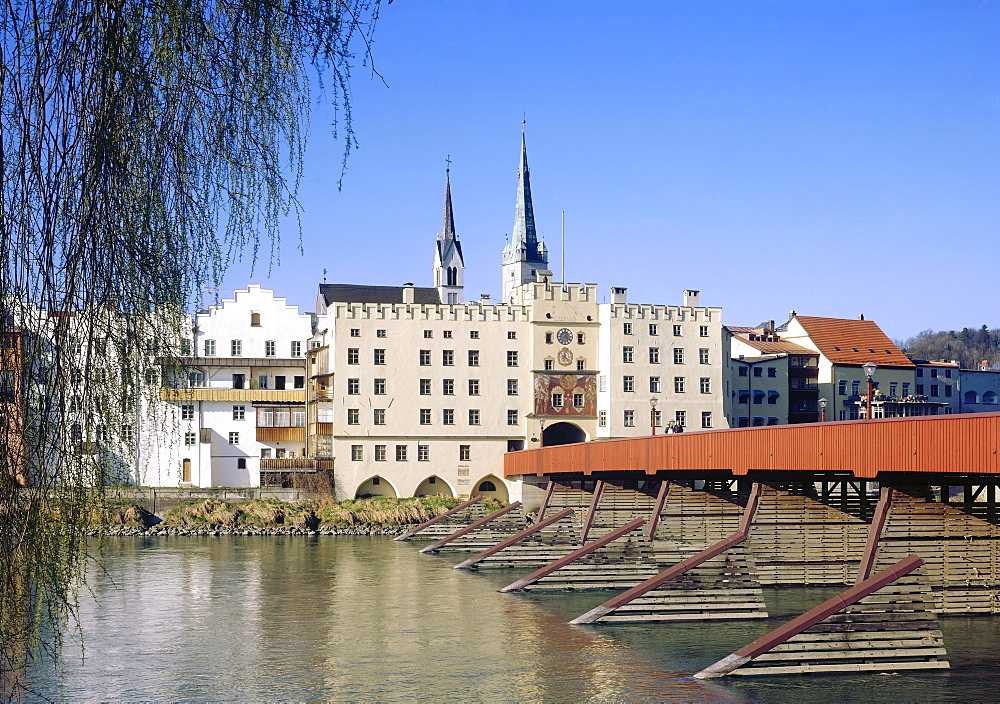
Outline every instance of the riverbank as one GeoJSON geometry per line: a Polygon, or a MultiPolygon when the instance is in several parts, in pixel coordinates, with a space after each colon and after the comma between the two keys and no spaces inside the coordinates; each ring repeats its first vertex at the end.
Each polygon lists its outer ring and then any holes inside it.
{"type": "MultiPolygon", "coordinates": [[[[228,502],[210,499],[181,503],[169,509],[161,519],[136,504],[118,502],[108,504],[92,516],[89,534],[112,536],[325,535],[398,535],[407,527],[421,523],[444,513],[460,503],[459,499],[441,496],[425,496],[412,498],[374,497],[337,502],[321,497],[292,502],[268,499],[228,502]]],[[[484,504],[489,512],[502,505],[487,499],[484,504]]]]}

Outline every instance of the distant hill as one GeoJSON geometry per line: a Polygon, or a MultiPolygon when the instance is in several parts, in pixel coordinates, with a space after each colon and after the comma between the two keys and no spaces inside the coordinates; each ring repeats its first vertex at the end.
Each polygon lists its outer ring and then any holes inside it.
{"type": "Polygon", "coordinates": [[[989,330],[985,324],[979,329],[964,328],[960,331],[935,331],[928,329],[902,342],[897,342],[897,346],[910,358],[930,360],[957,360],[964,369],[978,369],[984,359],[990,366],[1000,362],[1000,329],[989,330]]]}

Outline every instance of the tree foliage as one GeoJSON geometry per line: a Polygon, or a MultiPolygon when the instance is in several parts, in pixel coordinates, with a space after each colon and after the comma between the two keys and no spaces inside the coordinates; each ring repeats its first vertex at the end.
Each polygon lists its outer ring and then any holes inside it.
{"type": "Polygon", "coordinates": [[[363,55],[377,16],[378,0],[6,0],[0,10],[0,246],[4,259],[0,280],[0,323],[3,327],[0,451],[0,682],[12,687],[18,670],[46,641],[39,636],[72,614],[85,546],[82,537],[87,515],[102,493],[92,486],[125,475],[137,452],[135,425],[161,375],[184,350],[182,321],[204,285],[215,283],[233,257],[256,258],[262,245],[274,255],[280,220],[294,210],[313,89],[322,87],[334,109],[333,131],[343,140],[345,160],[352,145],[349,81],[357,43],[363,55]]]}
{"type": "Polygon", "coordinates": [[[928,329],[900,344],[902,351],[912,358],[932,360],[957,360],[964,369],[978,369],[982,361],[992,364],[1000,361],[1000,329],[991,330],[984,324],[980,329],[964,328],[960,331],[935,331],[928,329]]]}

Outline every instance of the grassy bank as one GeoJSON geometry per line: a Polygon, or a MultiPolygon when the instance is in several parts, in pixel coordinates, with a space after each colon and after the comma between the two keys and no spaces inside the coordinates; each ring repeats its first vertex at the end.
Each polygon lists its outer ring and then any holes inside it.
{"type": "MultiPolygon", "coordinates": [[[[363,526],[386,527],[418,524],[443,513],[459,504],[462,500],[440,496],[425,496],[413,498],[374,497],[337,502],[327,499],[313,499],[292,503],[269,499],[238,502],[226,502],[210,499],[180,504],[167,511],[160,526],[168,528],[191,529],[236,530],[251,528],[274,528],[281,527],[317,530],[363,526]]],[[[155,517],[137,506],[129,504],[113,504],[92,517],[94,528],[113,528],[117,527],[146,528],[157,522],[155,517]]],[[[503,506],[498,501],[483,500],[488,512],[503,506]]]]}

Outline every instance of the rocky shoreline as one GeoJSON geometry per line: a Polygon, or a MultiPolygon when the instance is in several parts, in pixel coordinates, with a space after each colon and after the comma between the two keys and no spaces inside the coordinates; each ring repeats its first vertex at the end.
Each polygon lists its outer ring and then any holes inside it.
{"type": "Polygon", "coordinates": [[[146,528],[126,526],[113,526],[101,528],[93,528],[88,531],[88,536],[121,537],[211,536],[317,536],[321,535],[334,536],[395,536],[401,534],[408,527],[394,525],[321,526],[314,530],[293,526],[246,526],[233,528],[223,527],[188,527],[166,526],[161,524],[146,528]]]}

